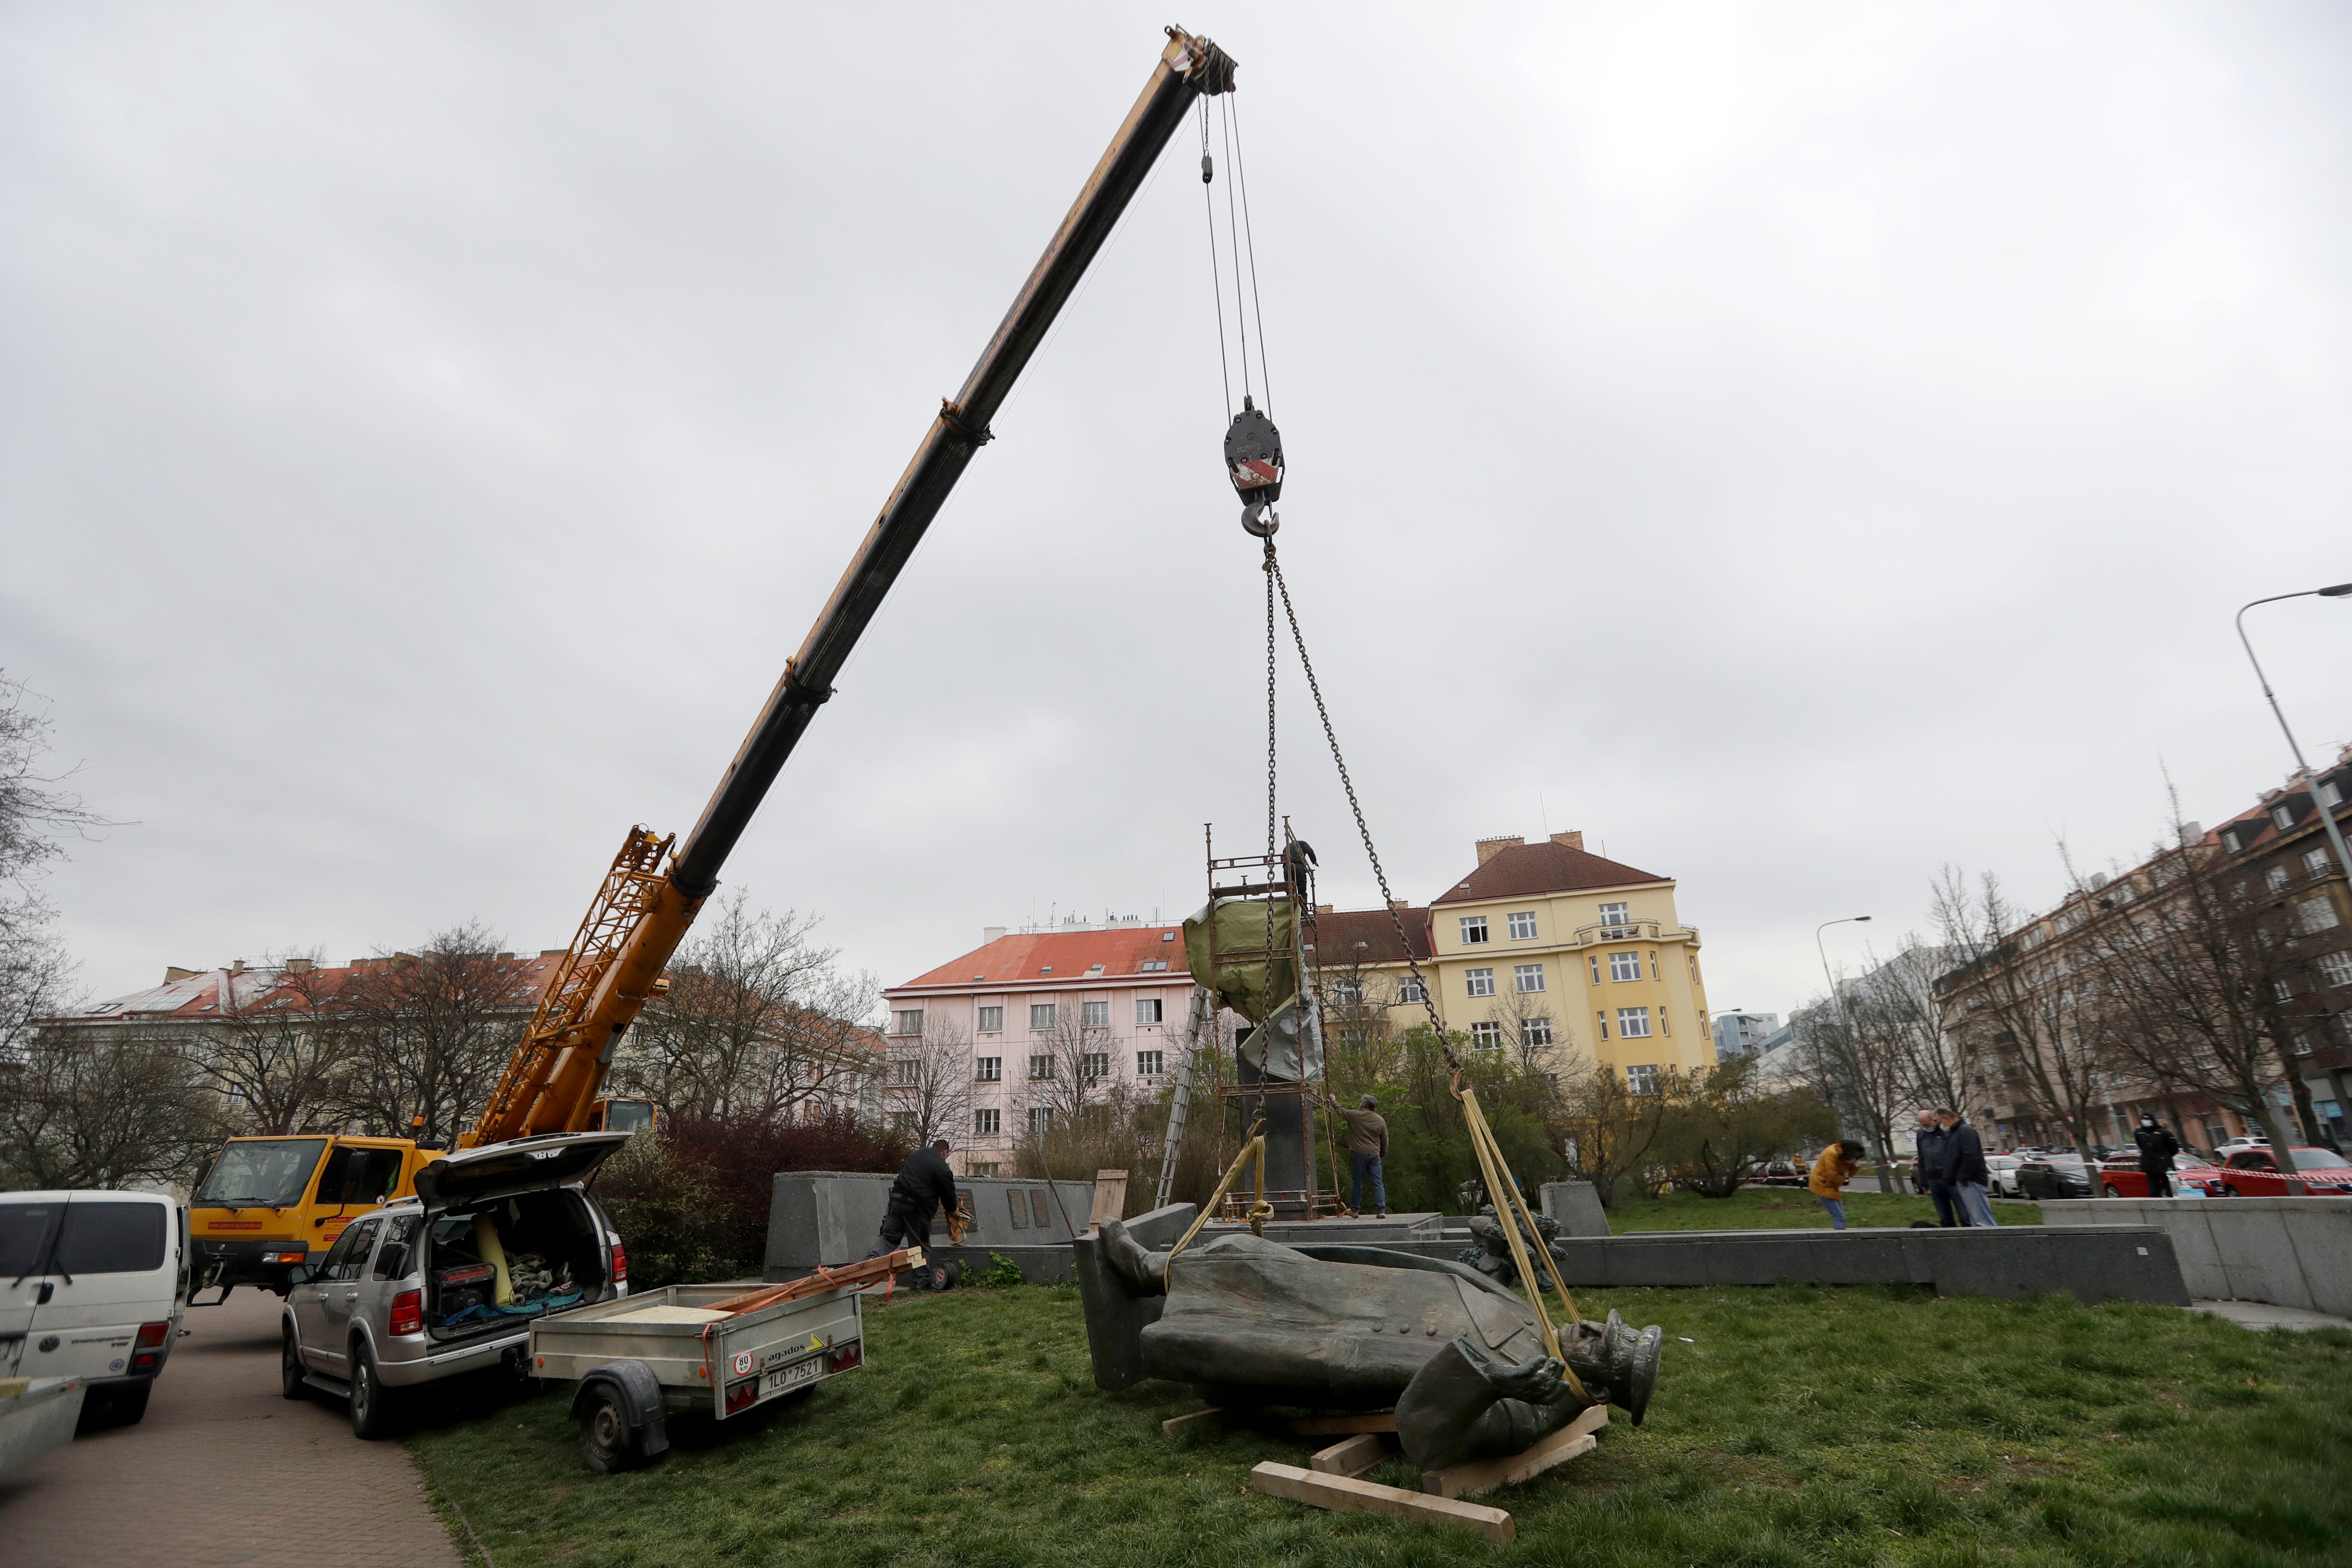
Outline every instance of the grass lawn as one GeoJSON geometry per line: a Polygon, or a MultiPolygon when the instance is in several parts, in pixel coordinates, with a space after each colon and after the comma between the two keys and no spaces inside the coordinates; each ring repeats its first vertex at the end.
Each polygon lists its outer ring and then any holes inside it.
{"type": "MultiPolygon", "coordinates": [[[[1076,1290],[1032,1287],[910,1299],[868,1315],[868,1364],[772,1415],[672,1424],[673,1452],[653,1468],[600,1479],[579,1465],[565,1384],[489,1409],[425,1411],[410,1445],[444,1510],[453,1500],[499,1568],[675,1564],[1230,1565],[1545,1564],[1675,1568],[1690,1565],[2236,1565],[2352,1563],[2352,1332],[2256,1333],[2208,1316],[2154,1307],[1944,1299],[1896,1287],[1593,1291],[1582,1306],[1666,1326],[1668,1357],[1647,1426],[1612,1425],[1596,1453],[1486,1500],[1513,1511],[1518,1540],[1493,1548],[1468,1532],[1312,1509],[1247,1491],[1247,1470],[1263,1458],[1302,1464],[1313,1443],[1243,1430],[1164,1436],[1157,1423],[1199,1405],[1188,1390],[1154,1383],[1112,1396],[1093,1388],[1076,1290]]],[[[1369,1479],[1412,1486],[1402,1459],[1369,1479]]]]}
{"type": "MultiPolygon", "coordinates": [[[[1810,1191],[1801,1187],[1747,1186],[1725,1199],[1707,1198],[1675,1190],[1657,1198],[1644,1198],[1630,1188],[1622,1189],[1617,1205],[1607,1212],[1612,1231],[1618,1235],[1670,1230],[1775,1228],[1831,1228],[1828,1215],[1810,1191]]],[[[1885,1194],[1856,1185],[1847,1187],[1844,1201],[1850,1227],[1906,1227],[1916,1221],[1937,1219],[1931,1198],[1905,1191],[1885,1194]]],[[[2039,1204],[1996,1202],[1991,1205],[1997,1221],[2004,1225],[2039,1225],[2042,1219],[2039,1204]]]]}

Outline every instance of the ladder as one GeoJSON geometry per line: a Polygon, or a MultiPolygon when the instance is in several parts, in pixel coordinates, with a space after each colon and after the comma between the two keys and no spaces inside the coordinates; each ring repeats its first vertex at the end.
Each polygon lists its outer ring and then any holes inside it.
{"type": "Polygon", "coordinates": [[[1203,1030],[1213,1032],[1215,1010],[1206,986],[1196,983],[1192,990],[1185,1034],[1185,1043],[1177,1067],[1164,1143],[1162,1164],[1154,1205],[1162,1208],[1170,1203],[1180,1151],[1187,1122],[1195,1062],[1201,1048],[1203,1030]]]}

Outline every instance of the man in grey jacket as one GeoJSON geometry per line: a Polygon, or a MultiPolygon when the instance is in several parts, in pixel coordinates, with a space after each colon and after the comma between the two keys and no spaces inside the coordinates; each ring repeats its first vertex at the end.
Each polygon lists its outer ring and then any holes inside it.
{"type": "Polygon", "coordinates": [[[1349,1110],[1327,1100],[1325,1105],[1348,1125],[1352,1182],[1351,1210],[1360,1215],[1363,1212],[1364,1188],[1368,1176],[1371,1185],[1377,1217],[1386,1217],[1383,1163],[1388,1148],[1388,1133],[1384,1119],[1377,1113],[1375,1097],[1368,1092],[1360,1097],[1360,1109],[1349,1110]]]}
{"type": "Polygon", "coordinates": [[[1953,1189],[1966,1224],[1972,1226],[1992,1226],[1998,1224],[1990,1210],[1988,1193],[1989,1171],[1979,1133],[1948,1108],[1938,1108],[1934,1114],[1946,1135],[1939,1163],[1953,1189]]]}

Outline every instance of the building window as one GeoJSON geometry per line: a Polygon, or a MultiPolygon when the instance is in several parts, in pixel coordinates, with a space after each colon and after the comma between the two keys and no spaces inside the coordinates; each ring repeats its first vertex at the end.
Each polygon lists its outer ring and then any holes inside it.
{"type": "Polygon", "coordinates": [[[1461,917],[1459,921],[1462,942],[1466,944],[1481,944],[1489,942],[1489,934],[1486,918],[1483,915],[1467,917],[1461,917]]]}
{"type": "Polygon", "coordinates": [[[899,1036],[919,1036],[923,1028],[924,1012],[920,1009],[897,1011],[894,1016],[893,1033],[899,1036]]]}
{"type": "Polygon", "coordinates": [[[1483,1048],[1493,1048],[1500,1046],[1500,1023],[1491,1020],[1474,1022],[1470,1028],[1473,1045],[1483,1048]]]}
{"type": "Polygon", "coordinates": [[[1139,1051],[1136,1056],[1136,1073],[1139,1078],[1155,1078],[1163,1075],[1163,1052],[1160,1050],[1139,1051]]]}
{"type": "Polygon", "coordinates": [[[1657,952],[1654,949],[1649,955],[1652,978],[1655,980],[1662,978],[1657,952]]]}
{"type": "Polygon", "coordinates": [[[2264,885],[2269,892],[2277,893],[2284,890],[2291,879],[2290,870],[2285,866],[2274,864],[2267,869],[2264,875],[2264,885]]]}
{"type": "Polygon", "coordinates": [[[1638,981],[1642,978],[1640,954],[1634,952],[1615,952],[1609,955],[1611,980],[1617,982],[1628,982],[1638,981]]]}
{"type": "Polygon", "coordinates": [[[1002,1057],[977,1057],[975,1063],[976,1069],[975,1076],[976,1081],[992,1082],[1001,1080],[1002,1057]]]}
{"type": "Polygon", "coordinates": [[[892,1083],[898,1086],[910,1086],[918,1083],[920,1063],[917,1058],[900,1058],[891,1061],[892,1083]]]}
{"type": "Polygon", "coordinates": [[[1156,1026],[1163,1022],[1163,1002],[1161,998],[1139,998],[1135,1004],[1135,1022],[1141,1026],[1156,1026]]]}
{"type": "Polygon", "coordinates": [[[1360,981],[1341,980],[1331,983],[1332,1000],[1336,1005],[1350,1006],[1360,1005],[1364,998],[1363,987],[1360,981]]]}
{"type": "Polygon", "coordinates": [[[982,1108],[974,1110],[972,1131],[977,1136],[994,1136],[999,1134],[1001,1130],[1001,1111],[994,1108],[982,1108]]]}
{"type": "Polygon", "coordinates": [[[2352,953],[2337,951],[2320,954],[2316,960],[2316,967],[2325,983],[2331,987],[2352,986],[2352,953]]]}
{"type": "Polygon", "coordinates": [[[1695,954],[1686,953],[1686,963],[1691,982],[1695,984],[1699,983],[1698,968],[1695,954]]]}
{"type": "Polygon", "coordinates": [[[1109,1056],[1108,1052],[1088,1052],[1082,1055],[1080,1062],[1082,1077],[1088,1079],[1097,1079],[1109,1077],[1109,1056]]]}
{"type": "Polygon", "coordinates": [[[2293,828],[2294,820],[2292,807],[2286,804],[2281,803],[2271,809],[2270,816],[2276,827],[2283,833],[2293,828]]]}
{"type": "Polygon", "coordinates": [[[1052,1079],[1055,1076],[1055,1058],[1050,1054],[1032,1055],[1029,1059],[1029,1078],[1034,1080],[1052,1079]]]}
{"type": "Polygon", "coordinates": [[[1546,988],[1543,966],[1539,963],[1514,965],[1515,989],[1520,993],[1542,993],[1546,988]]]}
{"type": "Polygon", "coordinates": [[[1609,1028],[1606,1012],[1596,1012],[1598,1037],[1604,1042],[1610,1038],[1609,1028]]]}
{"type": "Polygon", "coordinates": [[[914,1111],[896,1111],[891,1113],[889,1120],[893,1132],[899,1137],[911,1139],[917,1131],[916,1124],[917,1119],[914,1111]]]}
{"type": "Polygon", "coordinates": [[[2336,781],[2323,781],[2320,785],[2320,798],[2325,805],[2331,808],[2340,806],[2346,798],[2343,787],[2336,781]]]}
{"type": "Polygon", "coordinates": [[[2292,1000],[2293,994],[2291,984],[2284,978],[2273,981],[2273,991],[2275,998],[2281,1002],[2288,1002],[2292,1000]]]}
{"type": "Polygon", "coordinates": [[[1028,1111],[1028,1130],[1033,1136],[1042,1135],[1049,1130],[1052,1115],[1052,1108],[1044,1106],[1031,1107],[1028,1111]]]}
{"type": "Polygon", "coordinates": [[[1150,973],[1165,972],[1169,966],[1168,961],[1163,959],[1141,962],[1139,965],[1139,972],[1150,973]]]}
{"type": "Polygon", "coordinates": [[[978,1031],[982,1033],[1001,1033],[1003,1027],[1003,1007],[1000,1005],[990,1005],[978,1008],[978,1031]]]}
{"type": "Polygon", "coordinates": [[[1508,929],[1510,937],[1514,940],[1533,940],[1537,934],[1535,911],[1517,911],[1508,915],[1508,929]]]}
{"type": "Polygon", "coordinates": [[[1553,1044],[1551,1021],[1547,1017],[1538,1017],[1526,1020],[1522,1026],[1523,1044],[1529,1048],[1546,1048],[1553,1044]]]}
{"type": "Polygon", "coordinates": [[[1399,1001],[1402,1004],[1421,1005],[1426,1001],[1426,994],[1423,981],[1417,977],[1409,977],[1401,983],[1399,989],[1399,1001]]]}
{"type": "Polygon", "coordinates": [[[1645,1007],[1626,1007],[1617,1009],[1617,1021],[1621,1037],[1629,1039],[1648,1037],[1651,1034],[1649,1010],[1645,1007]]]}
{"type": "Polygon", "coordinates": [[[1494,971],[1491,967],[1468,969],[1465,973],[1468,995],[1475,998],[1490,997],[1495,994],[1494,971]]]}
{"type": "Polygon", "coordinates": [[[2297,908],[2301,928],[2305,933],[2312,933],[2334,928],[2339,924],[2339,918],[2331,900],[2325,895],[2303,901],[2297,908]]]}
{"type": "Polygon", "coordinates": [[[1055,1016],[1055,1005],[1050,1004],[1033,1004],[1030,1007],[1030,1029],[1034,1032],[1045,1032],[1054,1027],[1055,1016]]]}
{"type": "Polygon", "coordinates": [[[1000,1164],[995,1162],[970,1162],[968,1167],[968,1175],[974,1177],[994,1177],[999,1174],[1000,1164]]]}
{"type": "Polygon", "coordinates": [[[1593,984],[1597,986],[1601,984],[1601,978],[1599,955],[1588,955],[1591,972],[1591,980],[1593,984]]]}
{"type": "Polygon", "coordinates": [[[1601,923],[1606,927],[1622,927],[1630,923],[1629,904],[1624,902],[1601,903],[1599,910],[1601,923]]]}
{"type": "Polygon", "coordinates": [[[1645,1096],[1655,1095],[1658,1091],[1658,1068],[1655,1064],[1628,1066],[1626,1069],[1629,1091],[1633,1094],[1645,1096]]]}
{"type": "Polygon", "coordinates": [[[2310,848],[2302,858],[2302,865],[2305,874],[2315,877],[2326,875],[2329,869],[2330,854],[2326,847],[2310,848]]]}
{"type": "Polygon", "coordinates": [[[1087,1000],[1082,1004],[1081,1026],[1087,1028],[1105,1028],[1108,1026],[1108,1002],[1105,1000],[1087,1000]]]}

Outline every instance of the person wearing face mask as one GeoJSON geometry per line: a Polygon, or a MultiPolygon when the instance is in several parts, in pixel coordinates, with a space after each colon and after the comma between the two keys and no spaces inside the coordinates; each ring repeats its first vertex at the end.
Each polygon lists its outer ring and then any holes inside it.
{"type": "Polygon", "coordinates": [[[2149,1198],[2171,1197],[2170,1176],[2174,1158],[2180,1151],[2180,1145],[2172,1133],[2162,1126],[2152,1113],[2143,1112],[2134,1137],[2149,1198]]]}

